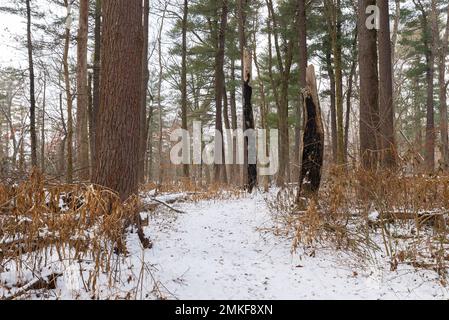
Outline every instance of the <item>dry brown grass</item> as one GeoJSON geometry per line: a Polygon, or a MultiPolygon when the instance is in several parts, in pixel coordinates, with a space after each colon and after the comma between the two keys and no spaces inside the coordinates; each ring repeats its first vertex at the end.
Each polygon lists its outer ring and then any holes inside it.
{"type": "MultiPolygon", "coordinates": [[[[116,276],[115,270],[120,254],[126,254],[125,228],[135,220],[138,203],[137,199],[131,199],[123,204],[117,195],[111,191],[91,185],[67,185],[46,183],[42,176],[34,172],[29,179],[16,186],[0,185],[0,269],[7,264],[15,266],[19,270],[27,269],[34,274],[39,274],[44,267],[53,262],[55,254],[58,261],[90,261],[92,267],[84,284],[86,291],[95,291],[97,287],[97,281],[101,274],[107,274],[111,283],[116,276]]],[[[44,279],[38,280],[51,286],[51,281],[44,279]]]]}
{"type": "MultiPolygon", "coordinates": [[[[126,298],[137,295],[139,291],[137,286],[142,286],[144,277],[152,277],[151,268],[144,260],[138,262],[128,251],[126,240],[130,234],[127,230],[136,231],[142,248],[146,248],[145,241],[151,242],[145,236],[141,227],[146,222],[139,219],[138,211],[154,210],[162,203],[152,202],[153,206],[145,206],[145,201],[137,197],[122,203],[117,195],[110,190],[89,184],[66,184],[54,183],[36,172],[18,184],[0,184],[0,274],[6,270],[16,269],[17,283],[11,284],[0,283],[0,300],[2,290],[10,293],[5,298],[19,298],[33,290],[49,290],[55,288],[57,279],[63,275],[59,272],[48,273],[49,267],[56,264],[71,265],[80,265],[80,275],[83,279],[84,291],[96,298],[100,289],[106,282],[110,288],[121,290],[122,282],[129,282],[128,275],[123,279],[124,273],[130,272],[129,266],[122,263],[126,260],[131,265],[137,262],[142,267],[139,275],[135,280],[139,283],[132,287],[133,292],[124,292],[119,295],[126,298]],[[24,272],[33,274],[33,278],[19,275],[24,272]]],[[[140,187],[145,200],[150,190],[155,190],[154,199],[165,194],[175,195],[179,193],[183,195],[172,202],[189,201],[216,200],[241,197],[245,192],[229,185],[215,184],[203,187],[189,180],[173,183],[167,183],[161,186],[149,184],[140,187]]],[[[155,296],[164,296],[159,292],[156,279],[151,279],[155,284],[155,296]]]]}
{"type": "Polygon", "coordinates": [[[281,232],[290,235],[293,239],[293,251],[300,247],[313,250],[319,246],[352,251],[362,261],[379,252],[389,257],[392,270],[402,263],[421,268],[433,269],[440,275],[443,283],[448,269],[449,253],[449,241],[447,223],[449,216],[449,176],[442,176],[419,174],[409,174],[394,172],[370,172],[359,170],[352,172],[340,167],[330,169],[317,197],[307,200],[306,204],[299,205],[295,203],[295,189],[280,190],[275,200],[268,201],[269,206],[281,223],[281,232]],[[374,211],[378,213],[378,219],[369,218],[374,211]]]}
{"type": "Polygon", "coordinates": [[[163,194],[172,194],[181,193],[186,194],[186,200],[192,201],[211,200],[220,200],[232,198],[239,198],[245,195],[246,193],[243,189],[230,184],[218,183],[215,182],[207,185],[204,185],[190,179],[181,179],[180,181],[172,182],[166,182],[162,185],[158,185],[155,183],[149,183],[141,186],[141,191],[144,195],[155,189],[156,195],[163,194]]]}

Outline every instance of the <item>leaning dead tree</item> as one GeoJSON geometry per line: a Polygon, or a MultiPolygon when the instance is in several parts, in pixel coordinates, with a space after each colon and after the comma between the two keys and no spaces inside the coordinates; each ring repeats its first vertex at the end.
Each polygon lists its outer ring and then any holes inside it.
{"type": "Polygon", "coordinates": [[[319,189],[321,180],[321,171],[323,162],[324,144],[324,132],[319,101],[314,67],[311,65],[307,68],[306,77],[306,87],[302,92],[304,100],[304,128],[302,150],[302,162],[299,180],[298,199],[298,203],[304,191],[305,195],[315,195],[319,189]]]}
{"type": "Polygon", "coordinates": [[[245,48],[244,51],[244,74],[243,97],[243,114],[244,118],[243,125],[244,123],[243,129],[245,132],[250,131],[244,138],[245,155],[244,159],[245,167],[245,188],[251,193],[257,183],[256,145],[256,142],[254,128],[254,119],[251,100],[252,96],[252,87],[250,86],[252,61],[252,56],[250,51],[245,48]]]}

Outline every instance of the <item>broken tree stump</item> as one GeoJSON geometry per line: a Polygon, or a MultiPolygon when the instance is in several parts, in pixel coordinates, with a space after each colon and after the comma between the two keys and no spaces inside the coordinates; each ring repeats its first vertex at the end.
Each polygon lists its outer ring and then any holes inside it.
{"type": "Polygon", "coordinates": [[[304,101],[304,130],[302,140],[302,159],[299,180],[297,199],[299,203],[304,191],[306,196],[315,195],[319,189],[321,181],[321,172],[323,163],[324,149],[324,129],[321,114],[321,110],[318,97],[317,87],[314,66],[309,64],[306,74],[306,88],[302,90],[302,94],[304,101]],[[307,181],[307,187],[305,184],[307,181]]]}
{"type": "Polygon", "coordinates": [[[248,192],[252,192],[257,183],[256,144],[255,133],[254,128],[255,128],[253,112],[251,100],[252,96],[252,87],[250,86],[252,61],[251,51],[248,49],[244,49],[244,63],[243,70],[244,74],[243,95],[243,129],[245,133],[248,130],[252,130],[252,133],[247,133],[254,135],[250,140],[247,134],[244,138],[244,147],[245,181],[245,188],[248,192]]]}

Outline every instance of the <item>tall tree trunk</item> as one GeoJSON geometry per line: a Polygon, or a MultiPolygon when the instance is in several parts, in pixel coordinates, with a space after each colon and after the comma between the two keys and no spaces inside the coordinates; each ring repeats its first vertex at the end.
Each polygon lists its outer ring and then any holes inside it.
{"type": "Polygon", "coordinates": [[[94,167],[96,162],[96,139],[97,127],[98,111],[100,107],[100,86],[101,54],[101,30],[102,0],[95,0],[95,15],[94,38],[94,53],[93,76],[93,94],[92,113],[92,117],[91,121],[93,130],[92,129],[90,133],[91,155],[91,176],[92,176],[94,167]]]}
{"type": "MultiPolygon", "coordinates": [[[[254,119],[251,100],[252,94],[252,88],[250,84],[252,74],[251,70],[252,66],[251,52],[247,49],[245,49],[244,56],[244,63],[243,67],[244,75],[243,82],[244,80],[243,95],[243,110],[244,122],[243,131],[254,130],[254,119]]],[[[245,162],[245,167],[246,174],[245,187],[248,192],[252,192],[257,182],[257,164],[255,163],[257,159],[256,154],[256,138],[250,140],[251,137],[245,136],[244,142],[245,162]]]]}
{"type": "Polygon", "coordinates": [[[448,137],[447,90],[445,77],[446,71],[446,58],[448,49],[449,27],[449,4],[447,8],[447,19],[442,40],[440,39],[439,34],[438,19],[439,15],[437,10],[436,1],[432,0],[432,32],[434,36],[434,44],[438,57],[438,77],[439,93],[438,91],[440,110],[440,126],[442,163],[441,164],[442,169],[447,170],[449,165],[449,152],[448,137]]]}
{"type": "Polygon", "coordinates": [[[374,29],[368,29],[365,23],[367,18],[366,11],[367,6],[376,4],[376,0],[359,0],[359,6],[358,10],[359,14],[358,28],[359,40],[359,59],[360,87],[360,122],[359,126],[360,134],[360,154],[362,167],[369,170],[376,170],[378,161],[378,145],[377,141],[378,137],[379,113],[378,94],[378,82],[376,30],[374,29]]]}
{"type": "Polygon", "coordinates": [[[72,111],[73,97],[72,97],[70,80],[68,59],[70,42],[71,13],[71,5],[68,0],[64,1],[67,12],[67,15],[65,33],[65,38],[63,58],[64,79],[65,83],[65,89],[67,105],[67,138],[66,142],[67,146],[67,153],[66,176],[66,183],[73,183],[73,120],[72,111]]]}
{"type": "MultiPolygon", "coordinates": [[[[261,99],[261,128],[266,131],[265,140],[266,156],[269,156],[269,140],[270,138],[268,130],[269,128],[268,124],[269,104],[267,103],[267,99],[265,91],[265,87],[263,79],[261,77],[261,71],[260,65],[258,61],[257,54],[257,43],[256,38],[257,36],[255,32],[253,35],[254,39],[253,38],[254,44],[254,53],[253,51],[254,64],[256,68],[258,82],[259,86],[259,92],[261,99]]],[[[269,186],[269,182],[270,176],[263,176],[262,178],[265,191],[268,191],[269,186]]],[[[300,117],[298,113],[298,118],[300,117]]],[[[255,18],[258,19],[258,16],[255,18]]],[[[299,144],[298,147],[299,150],[299,144]]]]}
{"type": "MultiPolygon", "coordinates": [[[[229,105],[227,89],[226,84],[226,80],[223,82],[225,82],[223,90],[223,118],[225,133],[223,137],[223,141],[226,140],[226,146],[227,144],[226,152],[228,152],[232,142],[232,135],[233,134],[229,135],[229,129],[231,128],[231,124],[229,112],[229,105]]],[[[226,172],[226,174],[228,181],[232,181],[232,165],[225,164],[226,172]]]]}
{"type": "Polygon", "coordinates": [[[348,159],[349,131],[350,121],[351,105],[351,101],[353,93],[354,78],[355,76],[357,65],[357,40],[358,38],[356,29],[354,36],[352,46],[352,60],[350,73],[348,79],[348,87],[346,97],[346,103],[345,126],[344,149],[345,163],[348,163],[348,159]]]}
{"type": "Polygon", "coordinates": [[[395,48],[396,48],[398,32],[399,28],[400,18],[401,0],[395,0],[395,15],[391,40],[391,44],[392,62],[394,66],[396,60],[395,58],[396,52],[395,48]]]}
{"type": "Polygon", "coordinates": [[[138,164],[140,121],[142,69],[143,36],[142,15],[142,2],[138,0],[130,0],[128,1],[106,1],[103,5],[103,14],[101,70],[100,105],[97,136],[97,153],[94,177],[94,182],[117,191],[123,201],[138,191],[138,164]]]}
{"type": "MultiPolygon", "coordinates": [[[[236,82],[235,73],[235,62],[234,58],[231,58],[231,73],[230,77],[231,83],[229,91],[230,91],[230,96],[229,103],[230,101],[231,124],[231,128],[234,133],[237,128],[237,118],[236,95],[236,90],[235,86],[236,82]]],[[[238,184],[239,166],[236,162],[237,158],[237,149],[235,145],[233,140],[231,141],[232,145],[233,158],[232,171],[230,181],[232,181],[236,184],[238,184]]]]}
{"type": "Polygon", "coordinates": [[[273,33],[277,59],[278,69],[281,75],[280,92],[277,100],[278,114],[279,142],[279,169],[277,179],[277,186],[283,186],[285,182],[290,180],[289,164],[290,160],[289,153],[289,142],[288,119],[288,92],[291,66],[293,54],[293,44],[291,40],[286,44],[287,48],[285,56],[285,64],[283,61],[279,41],[279,37],[278,26],[272,0],[267,0],[266,2],[268,7],[269,15],[269,21],[271,17],[272,24],[272,28],[271,32],[273,33]]]}
{"type": "Polygon", "coordinates": [[[415,5],[421,14],[421,26],[423,31],[422,38],[425,50],[426,68],[427,97],[426,100],[426,119],[425,142],[425,159],[426,169],[433,172],[435,165],[435,136],[434,113],[434,101],[433,97],[434,91],[434,74],[435,52],[433,36],[431,28],[429,24],[427,12],[420,0],[414,1],[415,5]]]}
{"type": "Polygon", "coordinates": [[[148,129],[147,120],[147,90],[149,78],[148,59],[148,48],[149,26],[149,0],[144,0],[143,11],[143,40],[142,63],[142,75],[143,75],[141,83],[141,97],[140,120],[139,154],[139,159],[138,172],[139,182],[144,184],[145,178],[145,162],[147,142],[148,129]]]}
{"type": "Polygon", "coordinates": [[[332,148],[333,162],[337,164],[337,146],[338,142],[337,133],[337,127],[336,104],[335,78],[335,76],[332,61],[331,51],[332,51],[330,42],[327,43],[326,62],[326,67],[329,78],[330,86],[330,110],[331,118],[330,116],[331,128],[331,136],[332,148]]]}
{"type": "Polygon", "coordinates": [[[163,111],[162,100],[162,88],[163,72],[162,49],[162,33],[165,20],[166,11],[167,3],[166,4],[163,13],[160,26],[158,33],[157,43],[158,47],[158,63],[159,71],[157,87],[157,91],[159,130],[159,137],[158,150],[159,158],[158,185],[161,186],[163,182],[164,176],[163,151],[163,119],[162,115],[163,111]]]}
{"type": "Polygon", "coordinates": [[[89,72],[88,75],[88,118],[89,140],[90,155],[89,172],[89,177],[92,177],[93,168],[92,165],[92,159],[94,152],[93,153],[94,146],[92,143],[92,133],[94,132],[93,113],[93,99],[92,90],[93,74],[89,72]]]}
{"type": "Polygon", "coordinates": [[[325,7],[328,24],[329,34],[330,32],[331,46],[334,60],[335,76],[335,104],[337,140],[337,154],[336,159],[338,164],[342,164],[344,161],[344,134],[343,107],[342,60],[341,28],[341,9],[340,0],[326,0],[325,7]]]}
{"type": "Polygon", "coordinates": [[[28,55],[30,90],[29,89],[30,101],[30,127],[31,149],[31,163],[32,167],[37,167],[37,146],[36,123],[36,119],[35,112],[36,108],[35,89],[34,61],[33,60],[33,46],[31,32],[31,7],[30,0],[26,0],[27,29],[27,47],[28,55]]]}
{"type": "Polygon", "coordinates": [[[320,186],[321,180],[321,171],[323,162],[324,150],[324,130],[322,121],[320,104],[318,98],[318,94],[314,68],[311,64],[307,69],[307,85],[304,96],[305,101],[304,106],[304,127],[302,160],[301,173],[300,171],[297,198],[299,204],[304,191],[309,194],[304,195],[316,196],[320,186]],[[305,179],[309,184],[307,188],[303,188],[303,183],[305,179]]]}
{"type": "MultiPolygon", "coordinates": [[[[247,45],[246,29],[247,19],[247,9],[249,0],[238,0],[237,3],[238,32],[239,38],[239,47],[241,66],[241,89],[243,94],[244,88],[244,77],[245,77],[243,68],[244,62],[244,51],[247,45]]],[[[240,167],[241,171],[240,173],[241,183],[245,185],[247,178],[247,173],[246,166],[244,165],[240,167]]],[[[244,117],[242,117],[242,129],[244,125],[244,117]]],[[[246,154],[244,150],[244,152],[243,158],[245,164],[245,160],[246,154]]],[[[242,94],[242,106],[244,102],[242,94]]],[[[236,151],[240,153],[240,150],[236,151]]]]}
{"type": "Polygon", "coordinates": [[[394,115],[393,92],[392,53],[391,48],[389,7],[388,0],[383,1],[379,1],[378,4],[380,12],[380,29],[378,33],[378,41],[379,45],[378,49],[379,57],[379,102],[380,124],[380,138],[382,151],[381,156],[381,167],[390,169],[395,167],[396,163],[396,148],[394,128],[394,115]]]}
{"type": "Polygon", "coordinates": [[[224,73],[223,69],[224,65],[225,41],[225,35],[227,26],[228,4],[228,0],[223,0],[222,4],[220,22],[217,37],[217,41],[215,61],[215,102],[216,106],[215,123],[215,129],[221,133],[221,137],[215,137],[215,161],[214,172],[216,181],[222,182],[226,183],[227,180],[224,162],[224,145],[222,137],[223,137],[222,110],[222,103],[224,83],[224,73]],[[219,147],[222,150],[217,151],[219,147]],[[221,139],[221,141],[217,140],[221,139]]]}
{"type": "Polygon", "coordinates": [[[344,162],[344,136],[343,103],[343,85],[342,62],[342,40],[341,23],[342,25],[341,16],[341,9],[340,0],[336,0],[335,13],[336,17],[335,20],[333,48],[334,56],[335,60],[336,100],[337,126],[338,135],[337,136],[337,160],[340,165],[344,162]]]}
{"type": "Polygon", "coordinates": [[[427,66],[426,75],[427,87],[426,110],[426,131],[425,138],[426,142],[425,153],[425,160],[427,169],[431,171],[434,170],[435,162],[435,136],[434,113],[434,102],[433,98],[434,90],[434,82],[433,84],[434,76],[434,55],[431,48],[426,54],[426,62],[427,66]]]}
{"type": "Polygon", "coordinates": [[[301,119],[300,115],[302,110],[304,110],[304,98],[302,94],[302,90],[306,88],[307,55],[307,36],[306,7],[306,0],[298,0],[298,37],[299,57],[298,61],[299,65],[299,83],[300,97],[296,116],[295,137],[295,158],[293,162],[295,166],[294,175],[295,179],[299,177],[300,171],[300,160],[301,122],[300,124],[301,119]]]}
{"type": "Polygon", "coordinates": [[[43,87],[43,94],[42,109],[41,130],[41,152],[40,157],[41,163],[40,168],[41,166],[41,172],[44,173],[45,171],[45,121],[46,103],[46,99],[47,83],[46,74],[44,74],[43,87]]]}
{"type": "Polygon", "coordinates": [[[80,180],[85,180],[89,179],[89,158],[88,125],[88,104],[87,53],[88,31],[89,1],[87,0],[80,0],[79,19],[79,26],[77,40],[77,101],[76,146],[77,146],[76,153],[77,172],[80,180]]]}
{"type": "Polygon", "coordinates": [[[448,121],[447,90],[448,87],[445,81],[446,64],[449,47],[449,4],[447,10],[447,17],[445,30],[441,47],[439,66],[439,88],[440,110],[442,139],[444,160],[444,168],[447,170],[449,166],[449,152],[448,129],[448,121]]]}
{"type": "MultiPolygon", "coordinates": [[[[183,141],[188,144],[186,134],[188,129],[187,114],[187,32],[188,4],[188,0],[184,0],[184,4],[182,24],[182,60],[181,83],[181,103],[182,125],[182,129],[184,130],[183,141]]],[[[186,179],[189,175],[189,164],[185,163],[183,165],[183,175],[186,179]]],[[[189,145],[184,145],[182,150],[187,150],[189,145]]],[[[182,160],[189,160],[187,158],[182,160]]],[[[183,155],[186,155],[185,151],[183,155]]]]}

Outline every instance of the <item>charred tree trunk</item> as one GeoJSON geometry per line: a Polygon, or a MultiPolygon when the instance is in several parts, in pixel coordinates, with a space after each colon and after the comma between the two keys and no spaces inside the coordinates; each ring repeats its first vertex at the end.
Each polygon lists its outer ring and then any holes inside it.
{"type": "Polygon", "coordinates": [[[305,195],[314,195],[319,191],[321,180],[321,170],[323,162],[324,150],[324,129],[322,121],[320,104],[319,104],[315,72],[313,65],[311,65],[307,68],[306,81],[306,87],[302,93],[304,97],[304,128],[302,152],[302,162],[298,190],[297,200],[300,201],[304,191],[305,195]],[[303,186],[305,179],[308,183],[307,189],[303,186]]]}
{"type": "Polygon", "coordinates": [[[245,133],[248,130],[252,130],[253,139],[249,139],[248,135],[246,135],[244,140],[245,164],[246,176],[245,187],[248,192],[252,192],[257,183],[256,144],[255,134],[254,130],[255,126],[251,100],[252,96],[252,87],[250,86],[252,61],[251,56],[251,52],[245,48],[244,55],[244,64],[243,69],[244,73],[243,100],[243,106],[244,124],[243,129],[245,133]]]}

